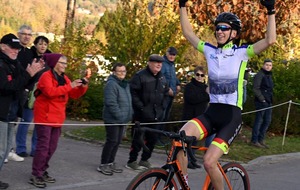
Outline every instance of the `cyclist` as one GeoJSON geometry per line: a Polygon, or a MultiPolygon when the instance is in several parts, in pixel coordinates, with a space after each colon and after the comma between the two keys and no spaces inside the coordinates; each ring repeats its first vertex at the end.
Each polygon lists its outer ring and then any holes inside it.
{"type": "MultiPolygon", "coordinates": [[[[274,5],[276,0],[261,0],[261,4],[267,8],[268,12],[267,34],[265,38],[251,45],[244,45],[239,47],[233,43],[238,39],[241,31],[241,21],[237,16],[229,12],[225,12],[218,15],[215,21],[215,35],[218,45],[216,47],[199,39],[193,31],[188,19],[187,12],[185,4],[188,0],[179,0],[180,12],[180,20],[183,34],[188,41],[199,51],[205,55],[208,67],[208,71],[210,98],[210,105],[207,111],[203,114],[187,122],[181,129],[185,131],[187,135],[192,135],[200,140],[216,132],[215,138],[204,156],[204,167],[211,179],[212,184],[216,190],[223,189],[223,181],[222,176],[217,166],[217,161],[227,150],[234,139],[241,129],[241,113],[243,98],[243,77],[246,67],[248,59],[253,56],[262,52],[276,42],[276,35],[275,12],[274,5]]],[[[178,155],[178,159],[181,164],[183,173],[187,182],[187,159],[182,150],[178,155]]]]}

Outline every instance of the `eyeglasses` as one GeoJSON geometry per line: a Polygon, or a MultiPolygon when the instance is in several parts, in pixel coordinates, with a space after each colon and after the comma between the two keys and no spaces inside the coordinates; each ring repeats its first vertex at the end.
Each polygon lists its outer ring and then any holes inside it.
{"type": "Polygon", "coordinates": [[[231,27],[224,25],[217,25],[215,31],[220,31],[218,30],[224,31],[228,31],[232,29],[231,27]]]}
{"type": "Polygon", "coordinates": [[[176,56],[176,54],[169,53],[169,55],[174,56],[176,56]]]}
{"type": "Polygon", "coordinates": [[[19,33],[22,35],[26,36],[30,36],[31,38],[32,34],[30,33],[19,33]]]}
{"type": "Polygon", "coordinates": [[[58,63],[62,64],[66,66],[67,66],[67,62],[58,61],[58,63]]]}
{"type": "Polygon", "coordinates": [[[204,77],[206,75],[204,74],[196,73],[196,76],[200,77],[198,76],[204,77]]]}

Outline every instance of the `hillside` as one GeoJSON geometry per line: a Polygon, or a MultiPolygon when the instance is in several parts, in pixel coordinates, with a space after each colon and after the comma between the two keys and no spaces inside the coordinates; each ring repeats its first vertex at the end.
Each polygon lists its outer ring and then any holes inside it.
{"type": "MultiPolygon", "coordinates": [[[[61,33],[64,27],[66,11],[67,4],[67,0],[51,0],[47,1],[33,0],[0,0],[0,7],[1,5],[0,14],[0,36],[1,36],[9,32],[15,33],[22,24],[26,24],[31,25],[35,32],[46,32],[61,33]]],[[[75,15],[76,20],[85,21],[92,26],[97,24],[99,20],[101,13],[103,13],[107,7],[115,6],[114,5],[115,0],[77,0],[77,6],[76,10],[75,15]]]]}

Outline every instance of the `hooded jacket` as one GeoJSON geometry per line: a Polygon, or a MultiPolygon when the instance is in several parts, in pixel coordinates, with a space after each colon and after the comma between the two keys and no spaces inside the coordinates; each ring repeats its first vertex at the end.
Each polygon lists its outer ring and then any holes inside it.
{"type": "Polygon", "coordinates": [[[127,81],[123,80],[122,81],[113,75],[110,75],[104,88],[104,97],[103,118],[105,123],[118,123],[122,124],[123,123],[127,123],[132,120],[133,111],[132,107],[132,103],[129,85],[127,81]]]}

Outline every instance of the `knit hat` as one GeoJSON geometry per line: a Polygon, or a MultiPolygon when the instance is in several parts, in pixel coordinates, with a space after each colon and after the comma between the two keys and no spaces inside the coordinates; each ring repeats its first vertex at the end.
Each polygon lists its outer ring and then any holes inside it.
{"type": "Polygon", "coordinates": [[[47,53],[43,55],[43,59],[48,66],[53,69],[56,65],[58,61],[60,58],[60,57],[64,56],[62,54],[52,53],[47,53]]]}

